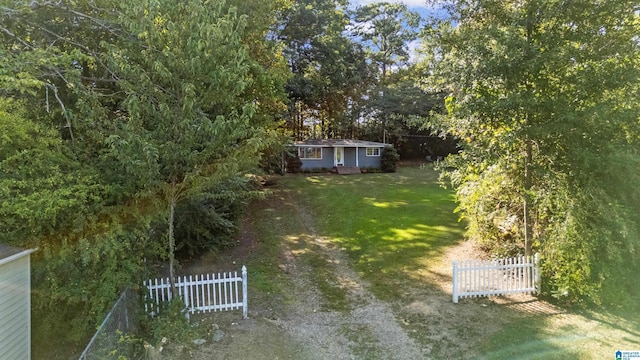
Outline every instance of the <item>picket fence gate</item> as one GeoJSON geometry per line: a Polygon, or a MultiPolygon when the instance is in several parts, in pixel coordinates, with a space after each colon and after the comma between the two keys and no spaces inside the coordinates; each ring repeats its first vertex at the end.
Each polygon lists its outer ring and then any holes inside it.
{"type": "MultiPolygon", "coordinates": [[[[186,315],[203,312],[234,310],[242,308],[243,318],[247,318],[248,305],[247,282],[247,270],[244,265],[240,276],[235,272],[189,276],[176,277],[175,285],[178,295],[183,299],[185,306],[188,311],[186,315]]],[[[146,313],[154,315],[160,311],[160,303],[172,300],[170,281],[168,277],[142,282],[148,291],[146,295],[145,308],[146,313]]]]}
{"type": "Polygon", "coordinates": [[[523,256],[512,258],[507,258],[489,261],[471,260],[459,262],[453,261],[453,288],[452,297],[454,303],[458,303],[459,298],[510,294],[517,293],[535,293],[540,282],[540,274],[538,258],[537,254],[532,257],[523,256]]]}

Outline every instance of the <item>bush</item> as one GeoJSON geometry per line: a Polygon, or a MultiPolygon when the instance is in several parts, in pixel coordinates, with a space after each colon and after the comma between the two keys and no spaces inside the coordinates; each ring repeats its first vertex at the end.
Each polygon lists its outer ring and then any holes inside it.
{"type": "Polygon", "coordinates": [[[154,318],[145,316],[141,324],[141,333],[148,343],[155,347],[159,347],[168,342],[177,344],[186,343],[198,337],[197,329],[194,329],[186,316],[187,310],[181,298],[177,297],[167,302],[161,302],[159,313],[154,318]]]}
{"type": "Polygon", "coordinates": [[[287,145],[290,141],[290,140],[279,135],[279,140],[272,144],[267,148],[263,150],[261,159],[259,165],[266,175],[275,174],[283,175],[287,167],[287,159],[294,155],[296,152],[295,148],[287,145]]]}
{"type": "MultiPolygon", "coordinates": [[[[180,258],[186,258],[208,251],[216,252],[234,245],[238,221],[246,207],[247,202],[255,196],[259,196],[259,192],[255,188],[255,184],[250,177],[235,177],[219,184],[212,188],[205,191],[197,197],[183,200],[177,204],[175,216],[175,247],[176,255],[180,258]]],[[[164,244],[163,240],[168,230],[165,218],[153,224],[154,241],[164,244]]]]}
{"type": "Polygon", "coordinates": [[[387,146],[382,150],[381,157],[381,170],[388,173],[396,171],[396,166],[397,162],[400,158],[399,154],[393,146],[387,146]]]}
{"type": "Polygon", "coordinates": [[[301,170],[302,173],[309,174],[323,173],[332,172],[332,169],[330,169],[325,167],[321,167],[319,168],[307,168],[303,170],[301,170]]]}
{"type": "Polygon", "coordinates": [[[287,162],[286,169],[287,167],[287,172],[292,173],[300,173],[302,169],[302,162],[300,158],[299,158],[297,154],[293,155],[292,155],[287,158],[287,162]]]}
{"type": "Polygon", "coordinates": [[[266,174],[273,174],[284,175],[284,170],[285,166],[284,161],[284,155],[280,154],[263,154],[259,166],[262,171],[266,174]]]}
{"type": "Polygon", "coordinates": [[[381,173],[382,171],[380,168],[376,167],[362,167],[360,168],[362,173],[381,173]]]}

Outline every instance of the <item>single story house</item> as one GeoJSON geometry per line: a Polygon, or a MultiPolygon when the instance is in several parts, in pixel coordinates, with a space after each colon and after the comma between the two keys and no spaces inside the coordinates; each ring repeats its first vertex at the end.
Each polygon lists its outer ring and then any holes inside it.
{"type": "Polygon", "coordinates": [[[31,294],[30,271],[30,255],[34,250],[25,250],[1,244],[0,245],[0,346],[3,360],[22,360],[31,358],[31,303],[30,298],[31,294]]]}
{"type": "Polygon", "coordinates": [[[294,143],[298,156],[302,162],[302,170],[319,169],[331,169],[336,168],[339,173],[359,173],[361,168],[380,168],[382,149],[390,144],[368,141],[344,139],[312,139],[304,141],[298,141],[294,143]]]}

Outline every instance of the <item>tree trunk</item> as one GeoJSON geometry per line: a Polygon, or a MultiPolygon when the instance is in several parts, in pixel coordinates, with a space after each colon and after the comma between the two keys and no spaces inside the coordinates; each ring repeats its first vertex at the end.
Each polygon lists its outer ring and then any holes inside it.
{"type": "Polygon", "coordinates": [[[295,102],[296,116],[296,124],[297,136],[297,140],[303,140],[304,138],[304,118],[302,114],[302,102],[298,101],[295,102]]]}
{"type": "Polygon", "coordinates": [[[172,298],[175,298],[177,296],[177,292],[175,284],[175,279],[174,266],[175,258],[174,251],[175,247],[174,232],[174,226],[175,206],[176,202],[175,195],[175,189],[172,185],[172,190],[169,201],[169,222],[168,224],[169,228],[168,232],[169,254],[169,273],[171,290],[172,298]]]}
{"type": "MultiPolygon", "coordinates": [[[[532,204],[531,195],[532,181],[531,164],[533,159],[532,152],[532,141],[529,135],[525,135],[525,151],[524,178],[524,228],[525,256],[531,256],[532,252],[533,230],[532,232],[531,208],[532,204]]],[[[526,38],[529,45],[526,49],[527,59],[533,58],[532,49],[534,49],[533,39],[536,17],[536,11],[534,6],[528,4],[526,28],[526,38]]],[[[533,90],[530,80],[531,74],[527,73],[525,79],[525,84],[528,96],[532,96],[533,90]]],[[[529,112],[525,112],[525,125],[528,132],[531,120],[529,112]]]]}
{"type": "Polygon", "coordinates": [[[532,247],[533,235],[530,210],[531,206],[531,197],[530,192],[532,185],[531,163],[532,161],[532,141],[527,136],[526,143],[526,150],[524,172],[524,225],[525,229],[524,234],[525,256],[532,256],[532,247]]]}

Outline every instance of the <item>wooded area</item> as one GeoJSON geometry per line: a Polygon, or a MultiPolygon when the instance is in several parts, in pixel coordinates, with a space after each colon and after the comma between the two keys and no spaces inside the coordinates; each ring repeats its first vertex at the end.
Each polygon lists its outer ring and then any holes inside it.
{"type": "Polygon", "coordinates": [[[468,223],[468,235],[494,255],[540,252],[545,293],[567,302],[619,305],[639,295],[635,277],[640,268],[640,8],[635,1],[470,1],[434,2],[437,16],[424,18],[403,4],[384,2],[355,7],[346,0],[240,0],[42,1],[0,0],[0,176],[2,243],[40,250],[33,255],[34,330],[44,342],[64,333],[69,341],[84,341],[124,287],[138,286],[153,262],[168,261],[173,274],[175,251],[192,252],[231,245],[242,206],[259,194],[247,173],[273,173],[289,141],[311,138],[350,138],[393,143],[408,156],[448,155],[442,172],[456,188],[460,214],[468,223]],[[419,41],[420,54],[412,54],[408,44],[419,41]]]}

